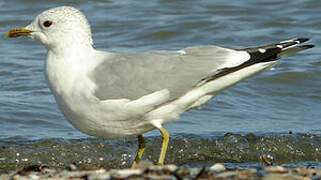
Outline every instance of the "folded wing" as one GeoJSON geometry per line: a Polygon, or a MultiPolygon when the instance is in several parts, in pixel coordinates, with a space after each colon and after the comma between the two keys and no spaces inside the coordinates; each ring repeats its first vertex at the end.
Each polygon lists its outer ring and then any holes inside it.
{"type": "Polygon", "coordinates": [[[219,73],[223,69],[238,66],[249,60],[250,56],[246,51],[241,51],[215,46],[201,46],[197,47],[186,48],[179,51],[153,51],[141,53],[137,53],[115,54],[106,59],[94,69],[91,75],[94,82],[98,85],[94,94],[101,100],[126,98],[133,100],[160,90],[167,89],[170,94],[170,99],[178,98],[199,84],[202,80],[219,73]]]}

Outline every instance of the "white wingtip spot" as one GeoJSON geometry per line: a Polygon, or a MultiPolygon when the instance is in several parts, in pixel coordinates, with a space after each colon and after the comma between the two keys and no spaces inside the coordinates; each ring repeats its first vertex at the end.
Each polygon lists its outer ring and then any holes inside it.
{"type": "Polygon", "coordinates": [[[295,41],[297,39],[289,39],[291,40],[286,40],[279,42],[282,43],[286,43],[295,41]]]}
{"type": "Polygon", "coordinates": [[[281,45],[277,45],[277,47],[282,49],[284,47],[281,45]]]}
{"type": "Polygon", "coordinates": [[[266,51],[266,49],[260,48],[257,50],[261,53],[265,53],[266,51]]]}

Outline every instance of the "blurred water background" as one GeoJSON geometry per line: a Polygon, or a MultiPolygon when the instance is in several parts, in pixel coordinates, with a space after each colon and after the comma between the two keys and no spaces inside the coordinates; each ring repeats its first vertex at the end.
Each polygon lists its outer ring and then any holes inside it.
{"type": "MultiPolygon", "coordinates": [[[[207,0],[198,1],[166,0],[118,1],[114,0],[80,1],[4,0],[0,2],[0,169],[20,167],[24,163],[45,163],[56,166],[62,166],[75,161],[94,166],[119,167],[129,165],[136,151],[136,139],[103,140],[82,134],[68,123],[58,109],[45,81],[43,69],[46,52],[45,48],[28,38],[5,39],[6,31],[16,27],[22,27],[30,23],[36,15],[49,8],[64,5],[74,6],[85,13],[91,24],[96,48],[116,52],[128,52],[152,50],[176,50],[189,46],[214,44],[228,47],[241,48],[267,44],[297,37],[308,37],[316,47],[290,57],[283,58],[274,69],[240,83],[225,91],[212,100],[201,109],[189,111],[182,116],[179,121],[165,126],[173,136],[168,154],[167,161],[182,164],[204,164],[214,162],[245,163],[249,165],[260,162],[259,157],[263,154],[272,154],[278,163],[313,164],[320,167],[321,155],[321,55],[321,1],[309,0],[288,1],[284,0],[239,1],[207,0]],[[113,161],[113,166],[107,163],[113,161]]],[[[159,151],[159,131],[152,131],[146,135],[149,141],[146,159],[156,159],[159,151]]]]}

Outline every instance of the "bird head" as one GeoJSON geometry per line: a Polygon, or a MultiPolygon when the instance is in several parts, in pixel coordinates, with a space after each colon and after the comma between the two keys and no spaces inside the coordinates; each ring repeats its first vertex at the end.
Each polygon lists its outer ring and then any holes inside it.
{"type": "Polygon", "coordinates": [[[62,48],[64,49],[74,45],[81,46],[92,46],[93,42],[92,37],[90,26],[84,14],[77,9],[69,6],[63,6],[46,10],[35,18],[32,23],[22,28],[16,28],[9,31],[6,36],[8,38],[12,38],[22,36],[27,36],[32,38],[44,45],[48,49],[62,48]]]}

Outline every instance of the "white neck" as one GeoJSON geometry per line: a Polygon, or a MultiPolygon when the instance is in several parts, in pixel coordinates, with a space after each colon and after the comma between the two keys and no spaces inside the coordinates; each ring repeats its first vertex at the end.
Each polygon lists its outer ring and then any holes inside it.
{"type": "Polygon", "coordinates": [[[92,47],[90,48],[83,46],[79,46],[76,48],[67,48],[63,49],[59,48],[51,49],[48,51],[47,58],[45,66],[45,73],[49,87],[55,93],[53,94],[62,95],[67,93],[71,93],[74,83],[75,79],[79,78],[87,73],[91,63],[92,59],[88,58],[96,51],[92,47]]]}
{"type": "Polygon", "coordinates": [[[53,43],[44,46],[47,48],[48,52],[55,54],[55,56],[60,57],[72,56],[80,54],[85,53],[88,51],[94,50],[93,49],[92,44],[88,41],[87,40],[83,40],[72,38],[68,39],[64,38],[63,41],[59,41],[58,43],[53,43]]]}

